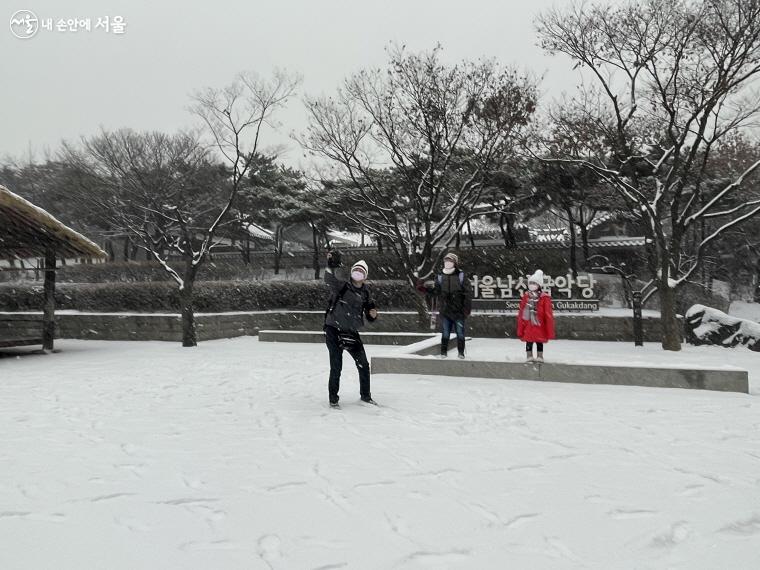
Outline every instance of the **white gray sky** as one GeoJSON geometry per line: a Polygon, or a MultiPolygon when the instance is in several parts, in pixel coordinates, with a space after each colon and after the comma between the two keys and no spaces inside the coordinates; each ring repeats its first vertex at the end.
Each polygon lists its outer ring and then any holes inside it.
{"type": "MultiPolygon", "coordinates": [[[[578,79],[565,57],[546,57],[537,45],[532,21],[537,13],[563,0],[506,1],[502,0],[352,0],[221,0],[201,2],[194,0],[3,0],[0,10],[0,156],[24,157],[30,147],[39,157],[46,148],[55,150],[61,140],[94,134],[100,127],[171,131],[198,124],[187,108],[191,91],[204,86],[222,87],[241,70],[254,70],[266,76],[275,66],[303,74],[302,93],[314,95],[332,92],[346,75],[363,67],[382,65],[386,59],[385,49],[391,41],[404,44],[411,50],[431,49],[438,41],[444,46],[444,58],[453,62],[465,58],[492,57],[545,76],[542,87],[546,99],[574,89],[578,79]],[[33,38],[22,40],[11,34],[10,16],[20,9],[33,10],[39,19],[91,18],[93,29],[97,18],[122,16],[127,24],[124,35],[97,30],[70,32],[39,30],[33,38]]],[[[283,159],[297,165],[302,152],[286,135],[304,130],[306,120],[300,100],[295,98],[279,117],[282,132],[270,135],[266,143],[290,145],[283,159]]]]}

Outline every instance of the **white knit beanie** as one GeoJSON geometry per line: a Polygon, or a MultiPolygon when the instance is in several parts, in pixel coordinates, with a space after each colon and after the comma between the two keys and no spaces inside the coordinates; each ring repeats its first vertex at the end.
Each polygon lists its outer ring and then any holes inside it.
{"type": "Polygon", "coordinates": [[[351,273],[355,270],[359,270],[363,272],[365,276],[365,278],[368,278],[368,267],[367,263],[363,260],[360,260],[353,264],[351,268],[351,273]]]}
{"type": "Polygon", "coordinates": [[[528,283],[536,283],[542,288],[544,284],[544,274],[542,270],[538,269],[535,273],[528,278],[528,283]]]}

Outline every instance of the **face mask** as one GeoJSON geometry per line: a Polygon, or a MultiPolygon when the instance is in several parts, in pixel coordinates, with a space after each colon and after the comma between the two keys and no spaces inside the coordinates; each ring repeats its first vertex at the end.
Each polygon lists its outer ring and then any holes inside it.
{"type": "Polygon", "coordinates": [[[454,262],[450,261],[444,261],[444,268],[449,269],[455,268],[454,267],[454,262]]]}
{"type": "Polygon", "coordinates": [[[538,285],[534,283],[530,283],[529,285],[529,289],[532,291],[536,291],[540,288],[539,287],[538,285]]]}
{"type": "Polygon", "coordinates": [[[359,282],[364,281],[365,277],[364,273],[360,271],[355,271],[351,273],[351,277],[354,281],[359,282]]]}

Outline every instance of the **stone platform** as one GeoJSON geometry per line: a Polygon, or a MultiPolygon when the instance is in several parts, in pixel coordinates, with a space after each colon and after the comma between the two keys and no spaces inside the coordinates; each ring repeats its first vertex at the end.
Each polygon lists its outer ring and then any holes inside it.
{"type": "Polygon", "coordinates": [[[471,378],[489,378],[507,380],[523,380],[588,384],[600,384],[668,388],[678,388],[749,393],[748,371],[739,369],[620,365],[598,364],[575,364],[556,362],[532,363],[504,360],[480,360],[449,358],[444,360],[429,356],[437,345],[437,338],[411,345],[403,354],[391,356],[376,356],[371,359],[372,374],[414,374],[471,378]]]}
{"type": "MultiPolygon", "coordinates": [[[[424,333],[404,333],[382,332],[362,332],[361,336],[363,343],[369,345],[387,345],[408,346],[434,337],[436,335],[424,333]]],[[[261,330],[258,334],[259,342],[283,342],[306,343],[324,343],[324,331],[294,331],[272,330],[261,330]]]]}

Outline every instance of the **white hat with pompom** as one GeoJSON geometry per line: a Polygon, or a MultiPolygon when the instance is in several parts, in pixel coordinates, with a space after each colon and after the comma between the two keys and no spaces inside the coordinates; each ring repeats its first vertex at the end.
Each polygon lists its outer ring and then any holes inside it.
{"type": "Polygon", "coordinates": [[[542,287],[543,287],[544,283],[544,274],[542,270],[538,269],[535,273],[528,278],[528,283],[535,283],[542,287]]]}

